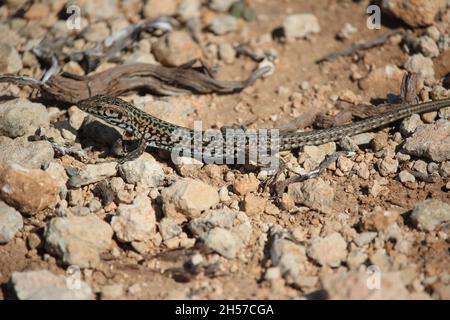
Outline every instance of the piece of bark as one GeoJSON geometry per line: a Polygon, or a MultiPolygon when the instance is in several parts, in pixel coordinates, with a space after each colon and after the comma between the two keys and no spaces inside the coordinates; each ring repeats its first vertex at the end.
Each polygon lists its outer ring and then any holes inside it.
{"type": "Polygon", "coordinates": [[[151,64],[137,63],[118,66],[89,76],[81,76],[65,73],[51,76],[46,82],[24,77],[0,76],[0,82],[6,82],[24,85],[30,85],[40,90],[45,97],[64,102],[73,103],[100,94],[112,96],[117,96],[132,91],[143,90],[159,95],[179,95],[193,93],[201,94],[216,93],[224,94],[238,92],[251,85],[259,78],[272,69],[267,66],[256,70],[244,81],[223,81],[214,79],[211,75],[200,71],[196,68],[178,67],[167,67],[151,64]]]}
{"type": "Polygon", "coordinates": [[[408,72],[403,76],[400,92],[401,99],[403,103],[418,103],[419,99],[417,93],[417,85],[418,81],[417,74],[408,72]]]}

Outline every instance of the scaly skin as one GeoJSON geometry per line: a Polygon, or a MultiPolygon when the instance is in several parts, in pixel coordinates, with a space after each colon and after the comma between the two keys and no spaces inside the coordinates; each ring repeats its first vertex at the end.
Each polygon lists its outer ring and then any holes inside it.
{"type": "MultiPolygon", "coordinates": [[[[77,104],[80,109],[105,121],[110,124],[124,129],[140,141],[137,149],[129,153],[122,161],[129,161],[142,154],[147,146],[151,146],[170,151],[180,147],[191,148],[193,153],[202,156],[211,156],[211,150],[218,146],[225,151],[225,131],[217,131],[221,139],[212,141],[204,132],[199,132],[170,123],[150,115],[121,99],[108,96],[98,95],[81,101],[77,104]],[[198,142],[194,148],[194,140],[198,142]],[[179,134],[183,134],[184,140],[179,134]]],[[[269,148],[271,143],[277,144],[280,151],[295,149],[307,145],[318,145],[333,141],[337,141],[345,137],[372,130],[417,113],[422,113],[434,111],[450,106],[450,99],[441,100],[415,104],[396,105],[394,109],[350,124],[333,127],[327,129],[305,132],[291,132],[283,133],[278,136],[271,136],[274,140],[267,139],[269,148]]],[[[242,147],[248,151],[248,139],[232,141],[233,147],[233,154],[220,154],[221,157],[226,156],[236,157],[236,149],[242,147]]],[[[271,132],[267,129],[258,129],[260,131],[271,132]]]]}

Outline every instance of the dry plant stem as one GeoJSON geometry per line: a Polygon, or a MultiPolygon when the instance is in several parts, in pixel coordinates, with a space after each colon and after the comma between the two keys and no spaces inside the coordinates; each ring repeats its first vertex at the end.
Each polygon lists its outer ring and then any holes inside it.
{"type": "Polygon", "coordinates": [[[45,136],[46,135],[40,136],[37,135],[33,137],[33,141],[48,141],[52,146],[55,152],[61,156],[63,156],[67,154],[73,156],[79,160],[84,163],[87,163],[91,161],[91,160],[86,154],[84,150],[76,147],[70,146],[69,147],[61,145],[53,141],[54,140],[45,136]]]}
{"type": "Polygon", "coordinates": [[[8,83],[25,86],[25,85],[30,86],[34,88],[39,89],[45,84],[41,81],[33,78],[32,77],[24,76],[4,75],[0,75],[0,83],[8,83]]]}
{"type": "Polygon", "coordinates": [[[137,63],[118,66],[89,76],[80,76],[64,73],[50,77],[45,83],[28,77],[0,76],[0,82],[5,82],[32,86],[40,90],[45,96],[62,102],[75,103],[93,96],[100,95],[117,96],[131,91],[144,90],[160,95],[177,95],[193,93],[203,94],[214,93],[224,94],[238,92],[251,85],[264,74],[270,71],[270,67],[264,67],[256,70],[244,81],[225,81],[217,80],[206,74],[194,68],[178,67],[167,67],[150,64],[137,63]]]}
{"type": "Polygon", "coordinates": [[[403,30],[399,29],[395,29],[386,32],[379,37],[368,41],[367,42],[357,43],[354,44],[349,48],[334,52],[323,57],[316,61],[316,63],[320,63],[333,60],[341,56],[347,56],[351,55],[357,51],[363,49],[367,49],[382,45],[388,40],[390,36],[400,33],[403,33],[403,30]]]}

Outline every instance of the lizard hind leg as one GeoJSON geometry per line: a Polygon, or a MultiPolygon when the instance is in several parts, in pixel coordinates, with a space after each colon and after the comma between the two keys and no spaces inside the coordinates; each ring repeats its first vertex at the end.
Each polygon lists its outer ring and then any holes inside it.
{"type": "MultiPolygon", "coordinates": [[[[282,181],[278,181],[275,179],[272,186],[277,197],[281,197],[281,196],[289,185],[296,182],[301,182],[313,178],[320,176],[326,169],[329,165],[337,160],[341,156],[349,156],[355,153],[352,152],[340,151],[334,153],[321,162],[317,167],[306,174],[301,175],[290,168],[284,163],[282,165],[286,169],[295,174],[293,176],[288,178],[282,181]]],[[[282,170],[277,172],[277,175],[281,174],[282,170]]]]}
{"type": "Polygon", "coordinates": [[[274,173],[264,180],[260,186],[260,191],[263,191],[267,189],[272,190],[270,189],[276,188],[277,183],[279,183],[279,180],[282,175],[287,168],[288,168],[286,162],[280,157],[278,158],[279,164],[278,169],[274,173]]]}

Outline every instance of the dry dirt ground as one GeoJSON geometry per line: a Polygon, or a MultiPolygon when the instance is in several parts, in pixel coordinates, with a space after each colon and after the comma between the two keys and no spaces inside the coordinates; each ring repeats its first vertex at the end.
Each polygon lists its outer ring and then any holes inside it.
{"type": "MultiPolygon", "coordinates": [[[[450,299],[448,276],[450,264],[448,239],[436,231],[426,232],[417,229],[409,219],[410,213],[420,201],[431,198],[450,204],[450,194],[446,186],[448,179],[440,179],[434,183],[418,182],[408,185],[400,182],[397,174],[388,175],[384,190],[375,196],[369,190],[373,185],[374,177],[364,180],[354,174],[337,175],[334,170],[328,170],[320,177],[334,188],[335,195],[331,211],[326,214],[301,206],[289,211],[282,208],[277,199],[267,193],[260,195],[280,208],[275,216],[264,212],[249,216],[253,229],[252,237],[237,259],[228,259],[204,249],[198,243],[194,248],[170,250],[161,245],[145,253],[137,255],[130,246],[116,242],[122,251],[119,257],[114,257],[107,252],[102,255],[102,262],[98,267],[84,270],[83,277],[100,299],[105,287],[120,283],[124,291],[116,299],[158,299],[181,298],[206,299],[276,299],[299,298],[324,289],[324,283],[328,283],[327,294],[339,298],[350,296],[335,294],[326,275],[350,272],[345,260],[338,267],[322,266],[310,258],[305,263],[305,274],[312,279],[310,284],[296,285],[281,277],[267,280],[266,272],[273,264],[270,258],[270,243],[265,240],[260,225],[266,223],[301,233],[302,242],[307,244],[315,238],[335,231],[344,233],[349,252],[354,246],[346,230],[353,228],[357,232],[368,231],[362,225],[364,216],[377,210],[396,210],[401,213],[395,222],[407,236],[409,249],[406,253],[400,253],[395,240],[375,241],[363,247],[368,259],[361,265],[368,266],[379,260],[370,258],[382,251],[384,260],[383,272],[405,271],[410,265],[414,266],[409,279],[404,286],[412,297],[443,299],[450,299]],[[209,264],[216,268],[211,274],[204,270],[195,276],[182,269],[186,258],[192,250],[198,250],[209,264]],[[438,277],[447,272],[447,279],[438,277]]],[[[313,13],[321,25],[321,31],[304,39],[287,40],[283,38],[270,40],[261,47],[275,49],[278,54],[274,73],[237,94],[225,95],[212,94],[164,98],[168,101],[189,101],[193,107],[188,119],[191,123],[201,118],[204,128],[252,122],[251,128],[272,127],[285,123],[304,112],[312,110],[335,115],[338,111],[337,97],[345,96],[347,90],[356,95],[356,102],[373,102],[383,99],[397,87],[399,82],[387,84],[380,81],[363,85],[351,78],[355,70],[367,77],[369,64],[372,70],[390,65],[403,66],[408,56],[395,37],[388,40],[384,45],[361,52],[358,58],[354,55],[319,64],[314,61],[331,52],[349,47],[354,42],[373,39],[389,29],[383,24],[381,30],[371,30],[366,27],[368,1],[296,0],[249,1],[256,14],[257,20],[241,22],[239,30],[219,37],[205,31],[209,43],[243,43],[268,35],[281,26],[286,16],[296,13],[313,13]],[[344,26],[347,22],[358,30],[348,39],[341,41],[336,39],[336,35],[344,26]],[[292,94],[301,91],[303,96],[300,103],[293,103],[292,94]],[[310,87],[301,89],[307,81],[310,87]]],[[[27,232],[19,232],[13,240],[0,246],[0,298],[14,297],[9,282],[12,272],[44,269],[64,276],[66,267],[55,257],[40,248],[31,253],[26,243],[27,232]]],[[[247,57],[240,56],[231,65],[218,61],[217,79],[242,79],[255,68],[256,63],[247,57]]],[[[232,170],[238,175],[247,175],[249,171],[225,167],[220,177],[211,177],[201,168],[194,176],[215,187],[226,185],[225,173],[232,170]]],[[[399,127],[395,124],[380,131],[392,137],[399,127]]],[[[363,147],[359,154],[373,153],[371,146],[363,147]]],[[[53,215],[46,213],[34,218],[46,221],[53,215]]],[[[387,20],[390,26],[403,26],[398,20],[387,20]]],[[[202,7],[202,15],[217,15],[212,11],[202,7]]],[[[167,167],[174,166],[155,154],[158,160],[167,167]]],[[[424,29],[412,28],[411,34],[420,35],[424,29]]],[[[242,209],[244,197],[234,195],[242,209]]],[[[22,89],[20,95],[28,94],[31,90],[22,89]]],[[[448,70],[436,70],[436,74],[445,74],[448,70]]],[[[442,68],[442,64],[435,63],[435,69],[442,68]]],[[[49,101],[48,107],[58,105],[49,101]]]]}

